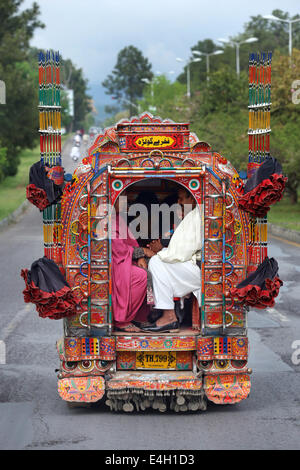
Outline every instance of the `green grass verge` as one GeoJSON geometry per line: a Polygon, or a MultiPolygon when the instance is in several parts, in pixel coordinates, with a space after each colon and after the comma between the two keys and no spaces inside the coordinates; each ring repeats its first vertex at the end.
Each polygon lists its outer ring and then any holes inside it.
{"type": "MultiPolygon", "coordinates": [[[[12,177],[8,177],[0,183],[0,220],[4,219],[19,207],[26,199],[26,187],[29,181],[29,170],[32,165],[40,159],[40,150],[38,145],[37,147],[31,150],[23,150],[20,156],[20,163],[17,174],[12,177]]],[[[67,134],[62,137],[62,145],[69,137],[67,134]]]]}
{"type": "Polygon", "coordinates": [[[300,201],[296,204],[291,204],[288,197],[284,197],[280,202],[273,205],[268,213],[268,222],[281,226],[284,228],[294,230],[300,232],[300,201]]]}
{"type": "Polygon", "coordinates": [[[0,220],[6,217],[19,207],[26,198],[26,187],[28,183],[29,174],[29,170],[32,164],[39,160],[40,156],[39,146],[32,150],[24,150],[21,155],[20,164],[16,175],[7,177],[0,185],[0,220]]]}

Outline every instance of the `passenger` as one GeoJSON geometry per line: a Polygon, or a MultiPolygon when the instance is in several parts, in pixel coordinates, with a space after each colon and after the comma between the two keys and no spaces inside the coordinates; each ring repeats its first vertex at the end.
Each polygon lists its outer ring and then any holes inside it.
{"type": "Polygon", "coordinates": [[[152,276],[155,306],[155,309],[159,309],[163,310],[163,315],[150,326],[143,327],[143,331],[148,331],[154,333],[168,331],[178,331],[179,325],[174,308],[174,297],[183,297],[193,291],[198,300],[199,306],[201,301],[201,277],[200,264],[202,244],[202,237],[201,214],[194,198],[186,189],[180,189],[178,193],[178,202],[183,208],[185,213],[188,206],[190,210],[175,230],[173,235],[167,248],[163,248],[160,240],[155,240],[149,244],[150,249],[158,254],[150,258],[148,268],[152,276]]]}
{"type": "MultiPolygon", "coordinates": [[[[146,222],[139,227],[139,236],[137,240],[140,246],[145,247],[148,245],[151,240],[151,230],[156,222],[151,220],[151,205],[159,205],[159,201],[156,195],[153,191],[143,190],[138,195],[136,199],[134,200],[133,205],[139,204],[144,206],[143,220],[146,222]]],[[[129,224],[134,220],[134,216],[128,218],[129,224]]]]}
{"type": "Polygon", "coordinates": [[[141,323],[146,322],[149,311],[146,298],[147,288],[147,265],[145,257],[155,255],[152,251],[146,248],[140,248],[137,242],[129,230],[120,212],[125,212],[128,208],[120,207],[119,198],[115,204],[116,216],[112,223],[112,282],[113,286],[112,291],[112,302],[115,327],[116,331],[137,332],[141,330],[131,322],[134,321],[141,323]]]}
{"type": "MultiPolygon", "coordinates": [[[[160,227],[161,225],[160,232],[161,236],[160,240],[161,244],[161,248],[159,249],[162,249],[162,247],[168,247],[171,238],[173,234],[176,227],[176,221],[178,225],[178,220],[182,219],[181,209],[180,211],[180,215],[179,213],[175,214],[171,209],[170,214],[170,221],[169,230],[165,231],[162,230],[162,227],[165,225],[166,221],[160,221],[160,227]]],[[[173,193],[169,195],[162,201],[161,205],[166,204],[171,208],[174,204],[178,203],[178,197],[177,193],[173,193]]]]}

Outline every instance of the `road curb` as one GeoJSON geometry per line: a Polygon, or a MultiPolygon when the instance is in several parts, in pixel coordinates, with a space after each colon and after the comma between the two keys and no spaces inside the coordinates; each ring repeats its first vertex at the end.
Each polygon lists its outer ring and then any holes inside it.
{"type": "Polygon", "coordinates": [[[286,240],[294,242],[300,244],[300,232],[282,227],[274,224],[268,223],[268,232],[272,235],[277,236],[286,240]]]}
{"type": "Polygon", "coordinates": [[[4,230],[7,226],[18,221],[19,217],[27,210],[30,205],[30,204],[28,200],[25,200],[18,208],[5,218],[0,221],[0,231],[4,230]]]}

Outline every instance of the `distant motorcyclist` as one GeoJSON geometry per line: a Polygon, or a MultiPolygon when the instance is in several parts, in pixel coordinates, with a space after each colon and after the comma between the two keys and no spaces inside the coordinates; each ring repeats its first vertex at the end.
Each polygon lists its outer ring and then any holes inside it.
{"type": "Polygon", "coordinates": [[[81,136],[79,133],[80,132],[77,132],[74,137],[73,142],[73,146],[71,150],[70,157],[74,160],[72,161],[77,161],[80,157],[81,136]]]}
{"type": "Polygon", "coordinates": [[[81,143],[81,135],[79,133],[75,133],[77,134],[75,135],[73,141],[74,145],[80,147],[81,143]]]}

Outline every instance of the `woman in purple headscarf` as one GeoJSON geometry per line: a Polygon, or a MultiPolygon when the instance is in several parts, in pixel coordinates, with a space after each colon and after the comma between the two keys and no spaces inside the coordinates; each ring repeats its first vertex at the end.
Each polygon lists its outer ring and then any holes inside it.
{"type": "Polygon", "coordinates": [[[138,327],[131,322],[133,321],[140,323],[146,322],[149,311],[146,298],[147,290],[147,264],[144,256],[151,256],[154,254],[148,248],[140,248],[137,242],[128,228],[121,214],[124,209],[120,208],[120,199],[118,199],[115,205],[115,215],[112,220],[112,232],[111,236],[112,244],[112,301],[115,329],[119,331],[134,332],[140,331],[138,327]]]}

